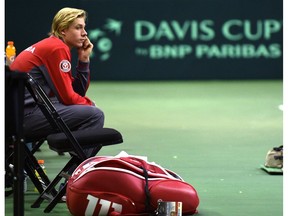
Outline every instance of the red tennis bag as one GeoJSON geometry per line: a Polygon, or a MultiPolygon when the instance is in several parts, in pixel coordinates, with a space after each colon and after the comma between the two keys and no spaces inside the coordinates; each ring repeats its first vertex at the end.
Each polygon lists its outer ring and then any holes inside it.
{"type": "Polygon", "coordinates": [[[148,162],[138,157],[129,156],[121,157],[111,157],[97,156],[88,159],[78,166],[68,181],[66,193],[66,203],[71,214],[76,216],[85,215],[133,215],[154,213],[157,208],[158,200],[167,201],[175,201],[182,202],[182,214],[194,214],[199,204],[199,199],[196,190],[175,173],[156,164],[148,162]]]}

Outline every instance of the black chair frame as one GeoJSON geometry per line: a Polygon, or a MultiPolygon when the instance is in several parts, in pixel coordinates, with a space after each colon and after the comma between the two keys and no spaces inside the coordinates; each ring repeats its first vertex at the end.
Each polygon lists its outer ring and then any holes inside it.
{"type": "MultiPolygon", "coordinates": [[[[24,216],[24,195],[23,191],[24,187],[23,183],[24,179],[23,167],[24,161],[25,156],[23,155],[24,143],[23,123],[24,111],[24,97],[25,83],[27,78],[26,74],[20,73],[12,73],[9,67],[5,65],[5,169],[6,171],[5,178],[9,171],[9,162],[7,162],[8,155],[6,153],[13,149],[14,153],[14,156],[11,161],[14,165],[13,172],[10,172],[12,178],[13,194],[13,209],[14,215],[20,216],[24,216]]],[[[5,183],[6,185],[6,178],[5,183]]]]}
{"type": "MultiPolygon", "coordinates": [[[[5,68],[5,187],[6,185],[6,180],[12,179],[11,191],[5,191],[5,196],[8,196],[13,193],[14,209],[14,215],[24,215],[24,170],[26,171],[28,176],[35,186],[41,194],[44,190],[43,184],[39,180],[35,173],[36,169],[45,185],[49,185],[50,181],[48,177],[41,168],[34,154],[39,148],[44,141],[44,139],[33,140],[34,146],[32,150],[25,145],[27,141],[23,129],[24,107],[24,95],[27,78],[27,73],[11,71],[7,65],[5,68]]],[[[51,194],[55,196],[57,192],[55,189],[51,190],[51,194]]]]}

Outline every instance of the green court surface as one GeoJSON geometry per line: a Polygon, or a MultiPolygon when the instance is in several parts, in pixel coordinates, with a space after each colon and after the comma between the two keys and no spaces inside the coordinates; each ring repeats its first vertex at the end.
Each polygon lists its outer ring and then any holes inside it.
{"type": "MultiPolygon", "coordinates": [[[[106,117],[106,127],[116,128],[122,133],[124,140],[123,144],[103,148],[98,155],[115,155],[124,150],[129,154],[147,156],[149,161],[153,161],[177,173],[187,182],[194,186],[198,193],[200,200],[198,216],[283,216],[283,175],[270,175],[259,167],[264,164],[266,155],[269,149],[283,144],[283,113],[279,107],[283,102],[283,82],[279,81],[214,81],[128,82],[92,82],[88,94],[105,113],[106,117]]],[[[46,142],[41,148],[41,152],[36,153],[37,159],[44,159],[48,174],[52,179],[68,159],[68,155],[60,156],[48,149],[46,142]]],[[[37,196],[30,181],[29,190],[25,195],[25,215],[41,215],[47,203],[43,203],[39,209],[33,209],[29,207],[37,196]]],[[[59,203],[49,215],[55,215],[59,216],[70,215],[65,203],[59,203]]],[[[6,216],[13,215],[13,196],[8,196],[5,200],[6,216]]]]}

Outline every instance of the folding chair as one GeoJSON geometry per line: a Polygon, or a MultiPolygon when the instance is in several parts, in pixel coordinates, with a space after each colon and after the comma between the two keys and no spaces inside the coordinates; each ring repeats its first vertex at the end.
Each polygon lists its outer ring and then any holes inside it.
{"type": "MultiPolygon", "coordinates": [[[[25,73],[11,71],[7,65],[5,68],[5,186],[13,188],[9,191],[5,192],[5,196],[8,196],[13,193],[14,209],[14,215],[24,215],[24,177],[25,179],[24,169],[35,186],[40,193],[44,191],[43,186],[37,177],[36,178],[35,170],[37,170],[43,182],[47,185],[51,182],[39,165],[34,155],[34,153],[42,143],[44,139],[36,138],[30,141],[36,142],[34,147],[31,151],[25,144],[26,140],[23,129],[24,105],[24,98],[25,86],[27,78],[27,74],[25,73]]],[[[50,192],[55,195],[57,191],[54,190],[50,192]]]]}
{"type": "Polygon", "coordinates": [[[24,93],[26,78],[26,74],[20,73],[12,73],[7,65],[5,68],[5,170],[6,170],[5,177],[5,186],[10,183],[13,188],[13,194],[14,215],[20,216],[24,215],[24,198],[23,189],[24,175],[23,168],[24,160],[25,156],[23,155],[24,141],[23,127],[24,107],[24,93]],[[6,160],[9,157],[6,153],[10,152],[11,148],[14,152],[14,156],[11,161],[14,165],[14,171],[10,173],[9,162],[6,160]],[[10,176],[11,182],[8,183],[9,179],[6,176],[10,176]]]}
{"type": "Polygon", "coordinates": [[[72,169],[70,168],[75,168],[87,158],[83,150],[89,148],[94,148],[93,156],[97,154],[103,146],[118,144],[122,143],[123,141],[121,133],[112,128],[88,129],[79,130],[75,131],[71,131],[59,114],[47,95],[37,81],[29,74],[27,74],[28,77],[26,86],[33,97],[36,103],[52,126],[60,132],[49,135],[46,139],[50,149],[59,153],[69,152],[71,156],[70,160],[66,164],[32,205],[31,208],[36,208],[40,206],[42,202],[46,199],[50,201],[48,205],[44,210],[44,212],[50,212],[55,207],[57,203],[61,201],[62,196],[65,195],[67,182],[55,195],[53,193],[61,179],[67,180],[70,176],[66,173],[72,169]]]}

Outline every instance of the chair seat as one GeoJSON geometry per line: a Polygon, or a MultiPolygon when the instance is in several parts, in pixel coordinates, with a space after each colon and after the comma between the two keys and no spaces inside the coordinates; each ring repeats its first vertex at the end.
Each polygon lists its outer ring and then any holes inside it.
{"type": "MultiPolygon", "coordinates": [[[[114,129],[110,128],[100,128],[96,130],[86,129],[74,131],[71,131],[73,135],[77,140],[83,149],[84,148],[89,148],[90,146],[94,146],[98,144],[104,146],[109,145],[113,145],[118,143],[122,143],[123,141],[121,133],[114,129]]],[[[47,137],[47,141],[50,149],[51,149],[58,152],[66,152],[73,151],[73,148],[67,137],[64,133],[56,133],[48,136],[47,137]]]]}

